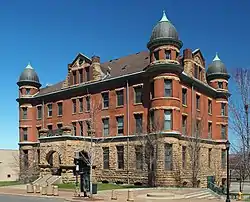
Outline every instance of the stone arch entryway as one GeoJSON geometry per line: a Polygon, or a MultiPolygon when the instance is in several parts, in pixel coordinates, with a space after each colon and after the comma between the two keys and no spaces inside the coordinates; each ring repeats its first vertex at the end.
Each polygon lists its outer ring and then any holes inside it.
{"type": "Polygon", "coordinates": [[[56,151],[52,150],[48,152],[46,156],[46,160],[49,165],[51,169],[51,174],[54,175],[61,175],[61,173],[60,164],[62,163],[61,160],[61,155],[56,151]]]}

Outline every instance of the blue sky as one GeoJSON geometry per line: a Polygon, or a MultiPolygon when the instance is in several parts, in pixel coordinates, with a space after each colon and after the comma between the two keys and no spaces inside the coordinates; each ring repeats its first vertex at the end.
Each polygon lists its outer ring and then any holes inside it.
{"type": "Polygon", "coordinates": [[[250,1],[246,0],[237,1],[229,0],[220,1],[216,0],[205,1],[195,0],[190,1],[178,0],[139,1],[133,0],[105,0],[74,0],[70,1],[62,0],[47,1],[49,0],[38,1],[26,0],[22,1],[16,0],[0,1],[1,10],[0,15],[0,56],[1,72],[0,89],[2,98],[0,102],[0,127],[1,135],[0,148],[17,148],[18,136],[18,106],[15,100],[18,94],[18,89],[16,83],[20,74],[29,61],[37,72],[43,85],[47,83],[55,83],[64,79],[66,75],[67,66],[80,51],[90,57],[95,54],[101,56],[101,62],[140,51],[145,50],[153,27],[161,17],[164,8],[168,17],[176,27],[180,37],[184,44],[184,48],[201,49],[208,65],[218,51],[220,57],[231,71],[234,67],[249,67],[250,23],[250,1]]]}

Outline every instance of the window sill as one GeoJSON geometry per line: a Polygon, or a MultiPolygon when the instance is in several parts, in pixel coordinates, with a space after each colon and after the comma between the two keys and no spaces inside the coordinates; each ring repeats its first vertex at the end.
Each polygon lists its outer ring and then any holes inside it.
{"type": "Polygon", "coordinates": [[[42,118],[37,118],[37,122],[38,121],[42,120],[42,118]]]}
{"type": "Polygon", "coordinates": [[[109,108],[110,107],[106,107],[102,108],[102,110],[108,110],[109,108]]]}
{"type": "Polygon", "coordinates": [[[57,117],[62,117],[64,115],[57,115],[57,117]]]}
{"type": "Polygon", "coordinates": [[[77,112],[80,114],[81,114],[84,112],[82,111],[77,112]]]}
{"type": "Polygon", "coordinates": [[[226,115],[219,115],[215,117],[222,118],[228,118],[228,116],[226,115]]]}
{"type": "Polygon", "coordinates": [[[20,121],[31,121],[33,119],[20,119],[20,121]]]}
{"type": "Polygon", "coordinates": [[[116,106],[116,108],[123,108],[125,106],[123,105],[119,105],[121,106],[116,106]]]}
{"type": "Polygon", "coordinates": [[[212,116],[212,113],[208,113],[208,115],[212,116]]]}
{"type": "Polygon", "coordinates": [[[51,116],[47,116],[47,119],[51,119],[53,117],[51,116]]]}
{"type": "Polygon", "coordinates": [[[135,103],[133,104],[134,106],[138,105],[142,105],[142,103],[135,103]]]}
{"type": "Polygon", "coordinates": [[[196,111],[200,112],[200,109],[196,109],[196,111]]]}
{"type": "Polygon", "coordinates": [[[181,105],[186,108],[188,107],[188,106],[184,104],[181,105]]]}
{"type": "Polygon", "coordinates": [[[72,114],[72,115],[76,115],[76,112],[75,112],[73,113],[72,114]]]}

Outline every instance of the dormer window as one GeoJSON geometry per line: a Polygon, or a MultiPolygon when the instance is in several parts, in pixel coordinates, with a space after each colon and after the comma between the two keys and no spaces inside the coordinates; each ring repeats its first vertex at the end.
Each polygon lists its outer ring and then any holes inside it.
{"type": "Polygon", "coordinates": [[[89,67],[87,67],[85,68],[86,74],[86,81],[90,81],[90,74],[89,67]]]}
{"type": "Polygon", "coordinates": [[[76,71],[73,71],[73,85],[75,85],[77,81],[76,80],[76,71]]]}
{"type": "Polygon", "coordinates": [[[165,50],[165,59],[171,59],[171,51],[169,50],[165,50]]]}
{"type": "Polygon", "coordinates": [[[194,77],[197,79],[201,80],[202,78],[202,68],[196,65],[194,67],[194,77]]]}
{"type": "Polygon", "coordinates": [[[83,70],[81,68],[79,71],[79,83],[83,83],[83,70]]]}
{"type": "Polygon", "coordinates": [[[155,60],[159,60],[159,51],[155,51],[154,54],[155,60]]]}

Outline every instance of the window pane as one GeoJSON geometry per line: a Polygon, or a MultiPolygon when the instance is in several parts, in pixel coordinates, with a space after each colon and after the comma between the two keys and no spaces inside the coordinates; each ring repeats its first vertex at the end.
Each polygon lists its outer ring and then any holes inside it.
{"type": "Polygon", "coordinates": [[[90,111],[90,97],[88,95],[86,98],[86,111],[90,111]]]}
{"type": "Polygon", "coordinates": [[[172,112],[169,110],[165,110],[164,117],[164,130],[171,130],[172,126],[172,119],[171,121],[172,116],[172,112]]]}
{"type": "Polygon", "coordinates": [[[124,169],[124,147],[122,146],[117,146],[117,157],[118,163],[117,161],[118,165],[118,169],[124,169]]]}
{"type": "Polygon", "coordinates": [[[182,104],[187,105],[187,89],[183,88],[182,91],[182,104]]]}
{"type": "Polygon", "coordinates": [[[115,92],[117,93],[117,106],[122,106],[124,103],[123,90],[115,92]]]}
{"type": "Polygon", "coordinates": [[[80,98],[79,101],[79,112],[83,112],[83,98],[80,98]]]}
{"type": "Polygon", "coordinates": [[[109,106],[109,93],[107,92],[102,94],[103,104],[103,108],[108,108],[109,106]]]}
{"type": "Polygon", "coordinates": [[[137,146],[135,147],[136,161],[136,169],[139,170],[143,170],[143,147],[141,146],[137,146]]]}
{"type": "Polygon", "coordinates": [[[172,95],[172,80],[164,80],[164,85],[165,93],[165,97],[171,97],[172,95]]]}
{"type": "Polygon", "coordinates": [[[109,148],[108,147],[104,147],[103,150],[103,169],[109,169],[109,148]]]}
{"type": "Polygon", "coordinates": [[[109,134],[109,119],[107,118],[105,119],[103,119],[103,134],[104,136],[108,136],[109,134]]]}
{"type": "Polygon", "coordinates": [[[135,96],[134,101],[135,99],[135,103],[142,103],[142,87],[136,87],[135,89],[134,87],[135,96]]]}
{"type": "Polygon", "coordinates": [[[142,131],[143,128],[143,126],[142,123],[143,125],[142,118],[142,114],[135,114],[134,117],[135,115],[136,129],[136,133],[142,133],[143,129],[142,131]]]}

